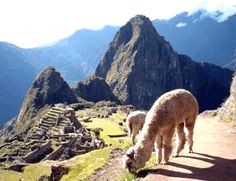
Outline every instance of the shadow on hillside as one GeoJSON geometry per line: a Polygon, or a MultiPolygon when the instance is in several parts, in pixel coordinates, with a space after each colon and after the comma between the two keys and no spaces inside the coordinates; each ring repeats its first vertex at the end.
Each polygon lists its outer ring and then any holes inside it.
{"type": "Polygon", "coordinates": [[[168,164],[169,168],[173,166],[174,167],[185,169],[191,172],[185,173],[172,170],[168,170],[164,168],[156,169],[143,170],[138,173],[138,177],[145,177],[149,174],[153,174],[153,175],[157,174],[164,175],[170,177],[177,177],[191,179],[205,180],[212,181],[231,181],[236,180],[236,159],[232,160],[223,158],[200,153],[194,153],[196,157],[190,156],[180,156],[191,159],[196,159],[213,164],[214,165],[208,168],[199,168],[195,166],[197,165],[189,166],[183,164],[185,163],[182,164],[170,162],[168,164]],[[202,157],[198,157],[197,155],[201,156],[202,157]]]}

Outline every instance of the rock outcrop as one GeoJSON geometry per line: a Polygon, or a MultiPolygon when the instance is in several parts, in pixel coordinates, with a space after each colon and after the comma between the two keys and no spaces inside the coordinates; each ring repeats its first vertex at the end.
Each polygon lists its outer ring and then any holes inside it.
{"type": "Polygon", "coordinates": [[[162,94],[173,89],[180,88],[184,88],[192,92],[198,99],[201,111],[203,110],[216,108],[229,94],[229,89],[232,75],[232,71],[207,63],[199,63],[192,61],[190,57],[178,54],[174,51],[169,43],[164,38],[159,35],[149,19],[146,16],[138,15],[131,19],[125,26],[121,27],[110,44],[107,51],[95,71],[95,76],[104,78],[114,93],[123,104],[132,104],[138,108],[149,109],[156,99],[162,94]]]}
{"type": "Polygon", "coordinates": [[[114,102],[119,103],[119,102],[118,98],[114,95],[110,89],[109,85],[107,84],[103,78],[95,77],[92,76],[88,78],[77,83],[75,87],[74,88],[75,94],[85,100],[95,102],[104,101],[110,101],[114,102]]]}
{"type": "Polygon", "coordinates": [[[236,124],[236,77],[234,77],[231,86],[230,91],[230,95],[226,101],[225,101],[219,109],[218,113],[217,114],[218,118],[222,121],[227,122],[235,121],[236,124]]]}
{"type": "Polygon", "coordinates": [[[76,97],[73,92],[65,81],[64,81],[59,72],[58,72],[52,67],[50,67],[46,69],[36,78],[28,92],[25,98],[23,103],[15,125],[14,132],[16,134],[23,132],[30,128],[31,125],[33,121],[32,119],[41,111],[41,109],[48,105],[49,106],[53,105],[57,103],[76,103],[77,101],[76,97]]]}

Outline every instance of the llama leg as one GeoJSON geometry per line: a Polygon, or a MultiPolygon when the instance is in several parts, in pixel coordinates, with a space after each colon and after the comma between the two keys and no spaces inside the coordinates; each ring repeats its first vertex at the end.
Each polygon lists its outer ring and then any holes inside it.
{"type": "Polygon", "coordinates": [[[187,139],[189,146],[189,153],[193,153],[193,136],[194,130],[195,120],[196,118],[195,117],[193,118],[187,119],[186,122],[186,127],[188,132],[187,135],[187,139]]]}
{"type": "Polygon", "coordinates": [[[172,152],[173,146],[172,144],[173,140],[173,136],[175,132],[175,126],[173,126],[171,127],[164,132],[163,142],[164,144],[164,162],[163,162],[164,164],[168,162],[171,154],[172,152]]]}
{"type": "Polygon", "coordinates": [[[178,125],[176,129],[177,133],[176,140],[176,150],[174,156],[175,157],[179,156],[179,154],[183,149],[185,144],[186,138],[184,131],[184,123],[182,123],[178,125]]]}
{"type": "Polygon", "coordinates": [[[134,145],[135,144],[135,140],[137,133],[135,132],[134,131],[131,135],[132,144],[134,145]]]}
{"type": "Polygon", "coordinates": [[[163,141],[163,137],[159,135],[157,135],[155,145],[156,159],[156,163],[159,164],[161,163],[162,159],[162,151],[163,141]]]}

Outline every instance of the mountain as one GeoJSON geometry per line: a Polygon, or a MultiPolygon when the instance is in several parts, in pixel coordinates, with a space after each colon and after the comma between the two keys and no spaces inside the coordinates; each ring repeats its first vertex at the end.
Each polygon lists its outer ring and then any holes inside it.
{"type": "MultiPolygon", "coordinates": [[[[63,78],[70,83],[75,83],[81,80],[95,70],[101,58],[118,29],[118,27],[107,26],[102,29],[95,31],[84,29],[76,32],[72,35],[64,39],[47,46],[27,49],[20,48],[8,43],[0,42],[0,61],[1,65],[0,78],[0,128],[1,123],[17,114],[24,97],[35,75],[48,66],[53,66],[62,73],[63,78]]],[[[236,54],[235,49],[236,47],[235,14],[224,21],[218,21],[221,14],[217,13],[213,16],[201,11],[194,14],[190,15],[186,13],[180,14],[168,20],[156,20],[152,22],[158,31],[173,47],[178,53],[187,54],[195,60],[211,62],[215,64],[223,65],[236,71],[236,54]]]]}
{"type": "Polygon", "coordinates": [[[25,61],[28,57],[27,53],[20,48],[8,43],[0,42],[0,85],[1,89],[0,90],[0,129],[7,120],[17,115],[21,104],[24,98],[26,92],[30,86],[36,73],[35,68],[25,61]]]}
{"type": "Polygon", "coordinates": [[[41,73],[34,81],[25,98],[16,121],[16,124],[14,128],[14,133],[20,133],[25,131],[29,129],[32,124],[33,118],[46,106],[55,105],[53,104],[60,103],[69,103],[67,104],[76,103],[77,99],[74,93],[70,88],[66,82],[64,81],[59,72],[57,72],[54,67],[49,67],[42,71],[41,73]]]}
{"type": "Polygon", "coordinates": [[[146,16],[138,15],[133,18],[117,32],[107,51],[95,71],[95,76],[104,78],[116,96],[125,104],[132,104],[138,108],[149,109],[156,99],[163,93],[176,88],[184,88],[190,90],[198,99],[201,111],[208,109],[213,109],[219,106],[223,99],[229,95],[229,89],[232,75],[231,71],[209,63],[199,63],[192,61],[190,57],[178,54],[174,51],[169,43],[161,36],[157,32],[151,21],[146,16]]]}
{"type": "Polygon", "coordinates": [[[103,101],[110,101],[114,102],[119,103],[119,101],[110,89],[109,85],[107,84],[103,78],[94,77],[90,77],[88,78],[78,82],[73,89],[78,97],[82,98],[88,101],[96,102],[103,101]]]}
{"type": "Polygon", "coordinates": [[[24,49],[8,43],[0,42],[0,88],[1,86],[0,95],[0,129],[7,120],[17,115],[19,111],[25,95],[37,73],[41,72],[45,68],[52,65],[60,71],[65,79],[71,83],[76,82],[95,70],[101,56],[107,47],[118,28],[107,26],[102,29],[97,31],[87,30],[79,30],[69,37],[49,46],[28,49],[24,49]]]}
{"type": "MultiPolygon", "coordinates": [[[[217,12],[210,14],[205,11],[200,11],[191,15],[187,13],[182,13],[168,20],[157,20],[153,21],[153,23],[159,33],[164,36],[166,40],[170,42],[173,47],[178,53],[182,54],[186,54],[195,60],[200,61],[205,61],[223,66],[229,63],[236,58],[235,49],[236,51],[236,14],[229,17],[223,21],[223,13],[217,12]]],[[[228,66],[229,68],[233,68],[232,66],[228,66]]]]}
{"type": "Polygon", "coordinates": [[[63,77],[70,83],[74,83],[82,79],[94,71],[101,57],[105,51],[109,43],[113,37],[118,28],[109,26],[107,26],[102,29],[96,31],[84,29],[76,32],[72,35],[50,46],[28,49],[34,55],[35,59],[29,61],[36,69],[40,71],[46,67],[53,65],[58,71],[62,73],[63,77]]]}

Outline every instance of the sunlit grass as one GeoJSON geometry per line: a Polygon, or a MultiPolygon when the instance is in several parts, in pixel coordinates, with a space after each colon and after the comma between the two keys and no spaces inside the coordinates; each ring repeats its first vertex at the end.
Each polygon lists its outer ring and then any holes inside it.
{"type": "Polygon", "coordinates": [[[15,172],[17,171],[0,170],[0,181],[19,181],[21,177],[24,181],[37,181],[41,176],[46,175],[50,175],[51,171],[51,170],[50,166],[47,166],[39,164],[32,164],[30,165],[25,167],[23,173],[15,172]]]}
{"type": "Polygon", "coordinates": [[[4,170],[0,170],[0,181],[17,181],[21,178],[20,177],[21,174],[17,172],[13,171],[4,170]]]}
{"type": "Polygon", "coordinates": [[[40,177],[44,175],[48,175],[48,177],[51,173],[51,167],[49,166],[38,164],[32,164],[28,166],[27,165],[24,169],[24,173],[23,171],[22,177],[24,181],[37,181],[40,177]]]}
{"type": "Polygon", "coordinates": [[[68,174],[63,176],[61,180],[64,181],[73,181],[84,180],[93,174],[95,170],[101,167],[106,164],[109,160],[109,153],[111,152],[112,148],[113,147],[107,147],[107,148],[99,150],[96,150],[91,152],[77,157],[75,161],[75,164],[71,167],[69,172],[68,174]]]}
{"type": "Polygon", "coordinates": [[[118,122],[123,122],[123,121],[126,117],[126,113],[120,112],[118,113],[113,113],[112,116],[113,119],[118,122]]]}
{"type": "Polygon", "coordinates": [[[119,177],[119,181],[131,181],[135,179],[137,177],[135,175],[127,171],[125,171],[121,177],[120,179],[119,177]]]}
{"type": "Polygon", "coordinates": [[[97,128],[101,128],[104,130],[100,132],[100,138],[104,139],[105,143],[108,144],[112,144],[112,146],[119,146],[120,144],[119,138],[111,138],[107,135],[112,134],[124,134],[125,132],[119,127],[118,123],[115,122],[108,118],[108,119],[93,118],[92,121],[92,122],[85,123],[81,123],[88,128],[93,128],[91,129],[97,128]]]}

